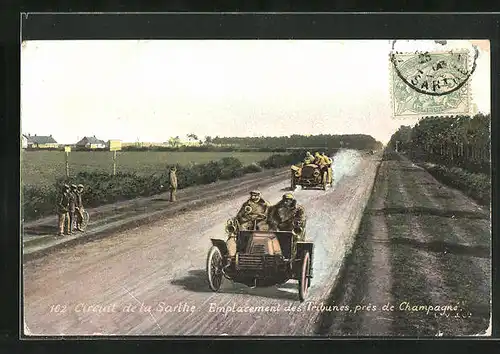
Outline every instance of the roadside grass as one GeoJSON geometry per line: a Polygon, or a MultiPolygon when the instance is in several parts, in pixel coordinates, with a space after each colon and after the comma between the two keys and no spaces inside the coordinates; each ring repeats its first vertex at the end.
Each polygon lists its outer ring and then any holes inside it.
{"type": "Polygon", "coordinates": [[[410,238],[412,234],[409,210],[402,189],[406,187],[397,176],[402,173],[399,159],[393,159],[399,162],[388,161],[385,169],[388,182],[388,193],[384,204],[386,209],[390,208],[390,212],[386,213],[385,218],[389,240],[389,254],[392,284],[391,294],[393,303],[395,307],[394,320],[392,324],[392,333],[404,336],[425,336],[435,334],[436,323],[435,319],[424,312],[415,312],[401,311],[399,307],[401,303],[406,302],[413,304],[431,304],[425,275],[421,271],[426,268],[426,259],[421,255],[419,250],[398,242],[398,240],[410,238]]]}
{"type": "Polygon", "coordinates": [[[427,163],[418,164],[424,168],[435,178],[442,183],[461,191],[473,199],[490,210],[491,194],[491,176],[481,173],[473,173],[457,167],[449,167],[427,163]]]}
{"type": "Polygon", "coordinates": [[[408,222],[408,215],[389,215],[386,220],[390,242],[390,264],[392,284],[391,292],[393,304],[395,307],[394,315],[395,319],[392,323],[392,332],[397,335],[406,336],[431,336],[437,334],[438,325],[433,313],[428,314],[424,311],[409,311],[405,310],[405,302],[411,306],[416,305],[437,305],[432,303],[431,297],[429,292],[434,290],[429,287],[426,275],[426,271],[429,267],[428,260],[425,254],[419,249],[398,241],[402,239],[411,238],[411,226],[408,222]]]}
{"type": "MultiPolygon", "coordinates": [[[[469,219],[467,214],[461,216],[459,212],[452,212],[448,216],[436,215],[422,215],[414,217],[412,221],[419,224],[423,234],[428,237],[424,244],[414,245],[436,260],[439,270],[433,270],[440,273],[444,281],[443,288],[433,290],[440,293],[440,297],[446,299],[451,303],[459,304],[460,311],[448,317],[442,317],[439,322],[441,332],[448,334],[459,332],[466,335],[476,334],[485,331],[489,325],[490,301],[490,274],[485,274],[478,264],[487,269],[491,268],[489,253],[491,234],[487,228],[480,227],[480,222],[484,223],[485,215],[480,214],[480,218],[469,219]],[[461,235],[457,234],[453,226],[454,224],[460,230],[465,230],[463,236],[468,239],[461,239],[461,235]],[[470,227],[475,224],[476,228],[470,227]]],[[[409,196],[416,204],[431,208],[436,208],[435,203],[440,201],[442,208],[452,211],[458,209],[453,203],[453,198],[446,198],[446,194],[438,184],[425,183],[426,194],[423,185],[419,181],[418,175],[412,174],[405,174],[406,178],[403,182],[407,189],[409,196]],[[434,197],[439,199],[430,200],[434,197]]]]}

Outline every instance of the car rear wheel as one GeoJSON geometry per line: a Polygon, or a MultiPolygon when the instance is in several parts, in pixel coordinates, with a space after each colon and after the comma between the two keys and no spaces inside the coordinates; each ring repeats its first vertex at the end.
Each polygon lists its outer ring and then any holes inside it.
{"type": "Polygon", "coordinates": [[[218,247],[212,246],[208,252],[206,270],[207,274],[207,278],[209,285],[210,289],[215,292],[219,291],[222,284],[223,276],[222,268],[223,266],[223,261],[221,253],[218,247]]]}
{"type": "Polygon", "coordinates": [[[310,261],[310,256],[309,252],[305,252],[303,257],[301,271],[301,275],[299,279],[299,297],[300,301],[304,301],[306,299],[310,285],[310,270],[311,266],[310,261]]]}

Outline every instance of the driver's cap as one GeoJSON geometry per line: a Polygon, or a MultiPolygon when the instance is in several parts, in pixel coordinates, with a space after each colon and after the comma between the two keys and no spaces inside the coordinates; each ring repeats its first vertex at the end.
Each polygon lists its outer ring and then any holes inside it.
{"type": "Polygon", "coordinates": [[[283,199],[292,199],[293,201],[294,197],[293,194],[289,193],[283,195],[283,199]]]}
{"type": "Polygon", "coordinates": [[[252,190],[250,193],[250,195],[254,195],[259,196],[261,195],[261,192],[257,190],[252,190]]]}

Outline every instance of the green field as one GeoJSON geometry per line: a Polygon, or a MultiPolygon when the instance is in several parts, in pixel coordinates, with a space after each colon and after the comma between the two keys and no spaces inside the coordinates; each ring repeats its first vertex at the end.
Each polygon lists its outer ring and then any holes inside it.
{"type": "MultiPolygon", "coordinates": [[[[177,164],[186,165],[190,163],[204,163],[214,160],[219,160],[225,157],[236,157],[245,165],[265,159],[273,153],[266,152],[164,152],[152,151],[138,152],[128,151],[117,153],[117,172],[136,172],[142,174],[150,174],[164,172],[167,164],[177,164]]],[[[21,177],[23,185],[32,184],[53,184],[57,177],[63,177],[65,173],[65,153],[61,151],[23,151],[21,157],[21,177]]],[[[112,152],[91,152],[79,151],[69,153],[69,162],[70,176],[82,171],[101,171],[112,172],[112,152]]]]}

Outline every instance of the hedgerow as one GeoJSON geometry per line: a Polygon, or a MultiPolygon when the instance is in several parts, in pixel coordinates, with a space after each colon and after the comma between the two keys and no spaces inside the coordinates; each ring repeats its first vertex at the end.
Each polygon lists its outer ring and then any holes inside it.
{"type": "MultiPolygon", "coordinates": [[[[119,173],[115,175],[105,172],[81,172],[69,178],[57,179],[52,187],[48,186],[27,185],[23,186],[23,194],[22,203],[23,217],[25,221],[37,219],[55,213],[56,209],[56,200],[64,184],[82,184],[86,187],[83,196],[83,202],[86,207],[93,207],[136,198],[150,196],[167,191],[169,186],[169,179],[168,172],[171,165],[166,165],[164,173],[158,173],[147,175],[132,173],[119,173]]],[[[302,152],[295,152],[291,154],[279,155],[273,155],[262,161],[244,166],[239,159],[232,157],[227,157],[220,160],[201,164],[194,163],[186,166],[176,165],[177,170],[178,188],[181,189],[196,185],[210,184],[219,180],[227,180],[240,177],[246,174],[260,172],[264,169],[270,169],[288,166],[300,160],[302,156],[302,152]]]]}

